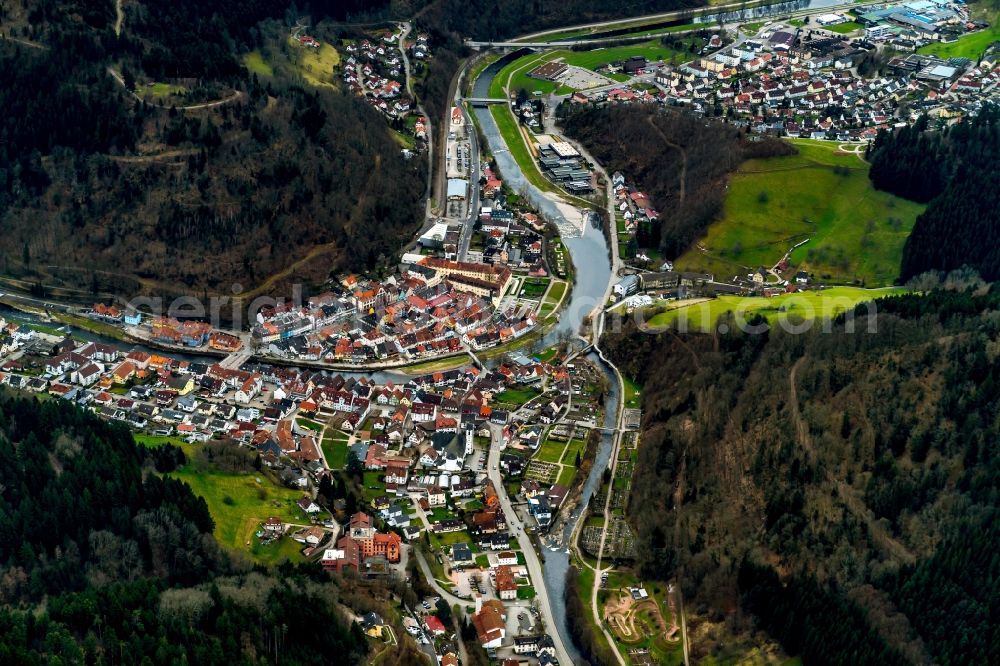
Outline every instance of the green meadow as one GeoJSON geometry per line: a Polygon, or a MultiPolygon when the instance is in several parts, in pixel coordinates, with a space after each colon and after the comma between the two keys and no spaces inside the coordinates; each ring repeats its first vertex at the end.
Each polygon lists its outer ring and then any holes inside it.
{"type": "Polygon", "coordinates": [[[924,206],[874,189],[868,177],[868,165],[857,155],[840,151],[834,142],[795,140],[798,155],[747,160],[730,179],[722,218],[711,225],[705,237],[675,262],[680,270],[706,270],[721,280],[748,273],[759,266],[774,267],[789,249],[805,240],[790,256],[790,267],[811,272],[814,281],[869,286],[889,286],[899,274],[903,245],[924,206]]]}
{"type": "Polygon", "coordinates": [[[677,325],[694,331],[707,331],[714,327],[720,316],[728,312],[734,313],[736,323],[746,321],[756,315],[762,315],[771,325],[794,324],[801,321],[831,318],[852,309],[859,303],[899,293],[905,293],[906,289],[895,287],[876,289],[865,289],[854,287],[835,287],[828,289],[785,294],[769,298],[757,297],[724,296],[657,313],[646,320],[648,326],[655,329],[677,325]]]}

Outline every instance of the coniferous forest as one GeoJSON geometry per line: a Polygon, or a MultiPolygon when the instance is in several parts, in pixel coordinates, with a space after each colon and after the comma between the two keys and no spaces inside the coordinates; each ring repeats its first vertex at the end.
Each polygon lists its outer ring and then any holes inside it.
{"type": "MultiPolygon", "coordinates": [[[[284,13],[291,4],[214,2],[128,3],[120,36],[113,31],[114,3],[103,9],[27,1],[2,7],[4,40],[0,41],[0,104],[5,110],[0,122],[0,272],[28,281],[67,286],[98,285],[102,291],[169,295],[193,289],[227,292],[235,282],[247,290],[278,274],[275,291],[293,282],[319,283],[334,269],[368,270],[386,266],[421,220],[426,161],[405,159],[384,118],[364,102],[337,88],[312,86],[298,76],[259,76],[244,67],[243,54],[258,48],[273,49],[276,58],[291,59],[284,13]],[[177,96],[158,97],[133,92],[152,82],[184,91],[177,96]]],[[[319,16],[346,17],[353,4],[329,3],[319,16]]]]}
{"type": "Polygon", "coordinates": [[[631,324],[605,337],[604,348],[623,371],[643,384],[643,437],[627,514],[638,531],[640,576],[679,582],[693,610],[738,632],[762,630],[808,664],[986,664],[1000,661],[1000,631],[996,622],[1000,560],[996,547],[1000,522],[1000,434],[995,416],[1000,408],[998,290],[959,276],[924,296],[914,294],[879,300],[872,316],[864,303],[851,323],[842,316],[826,333],[819,326],[796,336],[774,328],[762,334],[643,334],[631,324]]]}
{"type": "Polygon", "coordinates": [[[930,203],[925,212],[919,216],[904,249],[901,277],[905,280],[930,270],[948,271],[967,266],[976,270],[987,280],[1000,279],[1000,131],[1000,110],[987,106],[978,116],[939,131],[929,130],[926,117],[913,126],[893,132],[881,131],[870,151],[872,166],[869,176],[876,187],[913,200],[930,203]]]}

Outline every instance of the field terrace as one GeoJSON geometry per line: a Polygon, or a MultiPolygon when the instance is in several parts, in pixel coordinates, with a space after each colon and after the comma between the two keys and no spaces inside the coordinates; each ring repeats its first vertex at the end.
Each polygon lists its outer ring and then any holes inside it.
{"type": "Polygon", "coordinates": [[[254,341],[261,353],[283,359],[353,363],[406,361],[461,352],[463,348],[486,349],[521,337],[535,326],[535,309],[514,305],[498,311],[497,306],[510,283],[511,273],[507,267],[446,261],[427,257],[410,266],[400,275],[381,281],[347,276],[338,288],[311,298],[304,306],[281,305],[262,310],[252,331],[254,341]]]}

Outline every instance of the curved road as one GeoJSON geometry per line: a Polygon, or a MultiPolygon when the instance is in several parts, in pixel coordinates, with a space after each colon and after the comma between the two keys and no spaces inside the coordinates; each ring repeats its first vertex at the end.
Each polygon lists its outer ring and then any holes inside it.
{"type": "Polygon", "coordinates": [[[152,107],[164,109],[175,108],[180,111],[191,110],[195,110],[213,107],[228,103],[240,98],[242,95],[241,91],[236,90],[228,97],[215,101],[185,106],[165,105],[147,101],[134,92],[126,87],[123,77],[115,70],[110,65],[107,69],[108,73],[134,98],[139,102],[143,102],[152,107]]]}
{"type": "Polygon", "coordinates": [[[433,125],[429,115],[425,110],[422,104],[414,93],[412,87],[413,77],[411,71],[411,65],[403,42],[413,29],[409,22],[402,22],[397,42],[403,63],[406,80],[407,95],[414,101],[417,110],[425,120],[428,161],[428,173],[425,194],[426,215],[430,218],[431,185],[434,173],[433,164],[433,125]]]}

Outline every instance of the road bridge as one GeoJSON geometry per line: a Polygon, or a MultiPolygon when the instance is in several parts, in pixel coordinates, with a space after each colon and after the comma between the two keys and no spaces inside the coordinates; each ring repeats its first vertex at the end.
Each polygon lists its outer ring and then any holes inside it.
{"type": "Polygon", "coordinates": [[[495,104],[503,104],[509,101],[505,98],[465,98],[473,107],[483,107],[495,104]]]}

